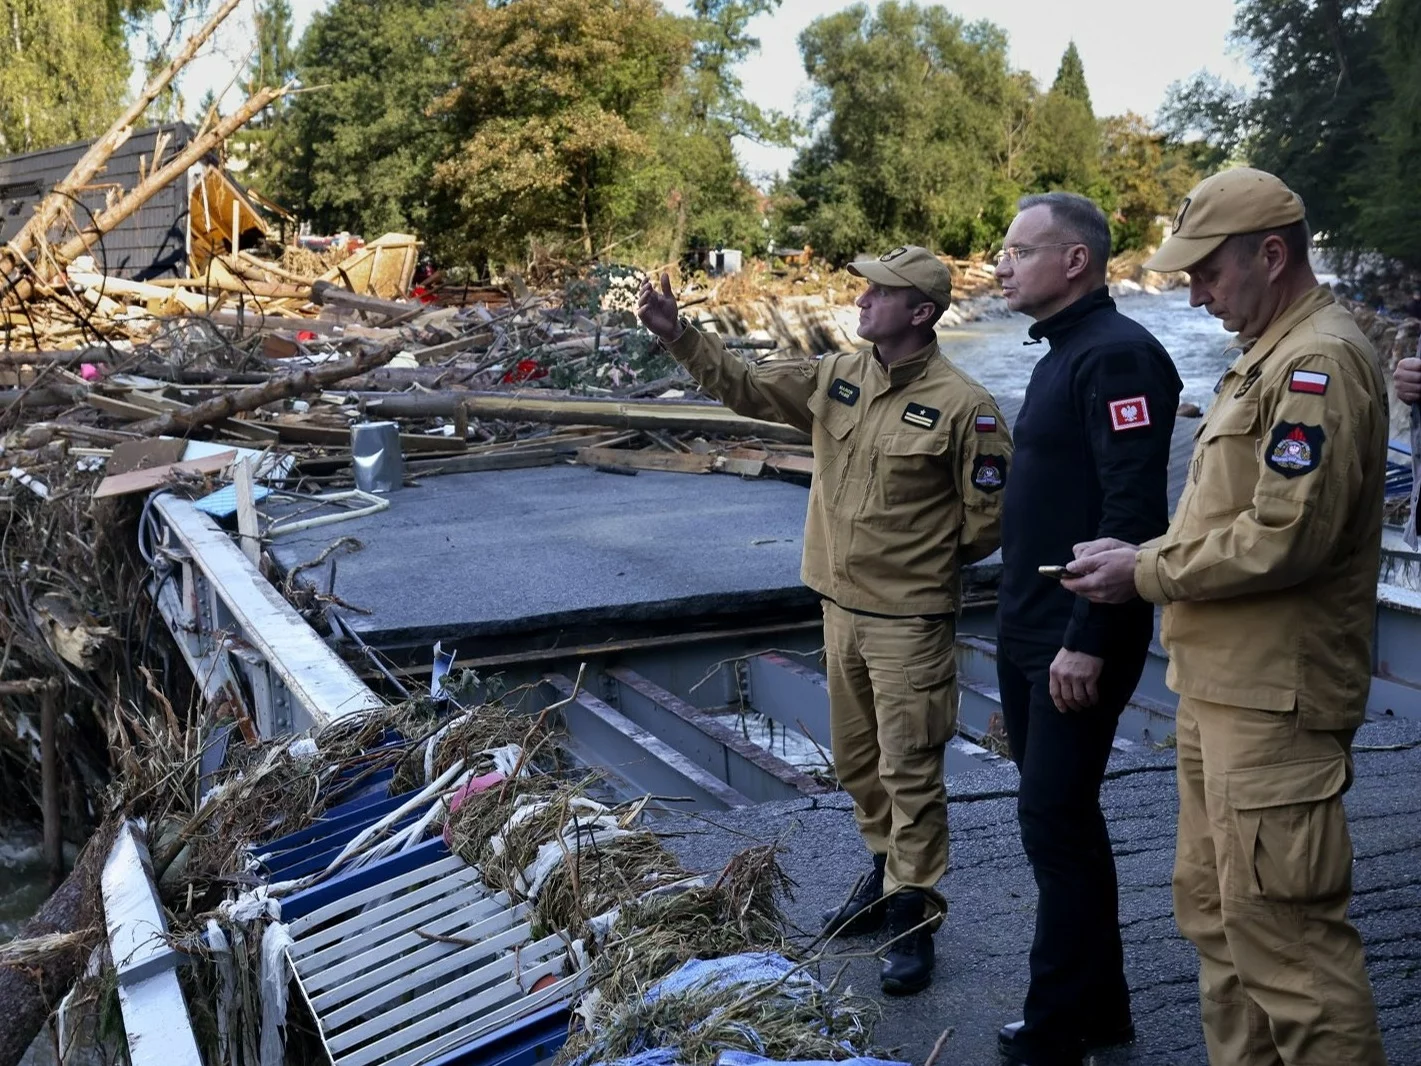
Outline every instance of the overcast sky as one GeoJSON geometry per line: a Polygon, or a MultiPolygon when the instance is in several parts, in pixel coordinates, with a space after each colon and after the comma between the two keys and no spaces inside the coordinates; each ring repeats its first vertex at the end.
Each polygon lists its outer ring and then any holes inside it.
{"type": "MultiPolygon", "coordinates": [[[[1237,82],[1249,81],[1245,58],[1231,48],[1228,38],[1233,16],[1233,0],[1192,0],[1187,6],[1171,0],[957,0],[944,6],[969,21],[989,19],[1008,31],[1012,64],[1033,74],[1041,84],[1049,86],[1067,44],[1074,39],[1081,54],[1096,114],[1101,116],[1130,110],[1149,116],[1156,111],[1169,84],[1204,68],[1237,82]]],[[[751,25],[763,48],[743,64],[740,73],[748,97],[763,107],[794,111],[802,118],[807,116],[807,85],[798,50],[798,35],[815,18],[850,6],[849,0],[786,0],[778,13],[760,17],[751,25]]],[[[252,41],[250,4],[244,4],[183,82],[183,92],[194,105],[209,87],[221,92],[241,64],[252,41]]],[[[776,149],[745,142],[736,145],[739,156],[757,181],[788,168],[794,149],[776,149]]],[[[298,39],[312,16],[329,0],[291,0],[298,39]]],[[[689,5],[681,0],[662,0],[669,9],[684,14],[689,5]]]]}

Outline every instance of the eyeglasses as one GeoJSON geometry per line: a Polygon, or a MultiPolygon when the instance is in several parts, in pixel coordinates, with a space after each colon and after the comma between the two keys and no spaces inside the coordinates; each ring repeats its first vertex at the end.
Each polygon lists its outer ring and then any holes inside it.
{"type": "Polygon", "coordinates": [[[992,256],[992,262],[996,265],[1000,265],[1004,260],[1009,261],[1014,265],[1034,251],[1054,247],[1071,247],[1081,242],[1054,242],[1032,246],[1007,246],[992,256]]]}

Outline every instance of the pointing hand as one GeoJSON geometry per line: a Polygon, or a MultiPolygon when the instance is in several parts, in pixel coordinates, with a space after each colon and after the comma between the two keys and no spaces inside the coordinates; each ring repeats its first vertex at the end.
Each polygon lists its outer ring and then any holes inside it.
{"type": "Polygon", "coordinates": [[[639,294],[637,312],[639,319],[646,328],[668,345],[680,336],[681,330],[677,310],[677,301],[672,291],[668,273],[662,273],[659,293],[649,277],[643,281],[639,294]]]}

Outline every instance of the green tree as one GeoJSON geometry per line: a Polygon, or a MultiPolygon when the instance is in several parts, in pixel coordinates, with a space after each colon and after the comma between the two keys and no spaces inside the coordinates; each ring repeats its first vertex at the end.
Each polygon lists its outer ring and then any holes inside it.
{"type": "Polygon", "coordinates": [[[436,246],[452,226],[454,204],[432,181],[435,169],[453,145],[444,120],[428,115],[427,108],[450,84],[453,59],[451,49],[458,0],[334,0],[330,7],[315,15],[297,50],[297,70],[308,91],[297,95],[273,133],[266,191],[325,233],[346,229],[372,236],[391,231],[416,232],[436,246]]]}
{"type": "Polygon", "coordinates": [[[691,56],[692,40],[682,21],[666,14],[654,0],[545,0],[504,4],[473,0],[460,19],[457,49],[458,86],[438,103],[436,111],[460,141],[457,153],[438,167],[439,183],[456,197],[463,211],[464,231],[476,256],[510,256],[522,250],[528,237],[545,233],[575,239],[586,256],[628,233],[626,228],[655,198],[660,182],[652,134],[663,117],[665,98],[691,56]]]}
{"type": "Polygon", "coordinates": [[[1172,212],[1180,199],[1201,176],[1185,156],[1172,147],[1162,133],[1151,128],[1147,120],[1136,114],[1129,113],[1102,120],[1100,173],[1110,201],[1112,243],[1116,253],[1156,246],[1161,238],[1160,220],[1172,212]]]}
{"type": "Polygon", "coordinates": [[[1193,129],[1215,137],[1222,153],[1237,152],[1251,164],[1279,175],[1304,199],[1313,228],[1325,242],[1344,250],[1357,248],[1363,236],[1351,176],[1363,173],[1373,146],[1373,116],[1389,90],[1381,59],[1383,42],[1373,0],[1239,0],[1235,18],[1234,38],[1247,49],[1259,85],[1246,99],[1237,89],[1204,75],[1172,92],[1161,115],[1171,130],[1193,129]]]}
{"type": "Polygon", "coordinates": [[[131,63],[125,36],[130,25],[136,25],[151,8],[144,0],[121,2],[114,0],[0,0],[0,155],[24,152],[97,136],[105,130],[121,110],[131,63]]]}
{"type": "Polygon", "coordinates": [[[1093,114],[1083,63],[1073,39],[1062,57],[1051,91],[1083,104],[1088,112],[1093,114]]]}
{"type": "MultiPolygon", "coordinates": [[[[297,56],[292,40],[292,13],[288,0],[262,0],[255,12],[255,47],[249,63],[244,88],[249,95],[263,87],[283,85],[297,76],[297,56]]],[[[254,118],[233,137],[229,146],[234,156],[242,158],[248,166],[243,175],[250,184],[268,188],[276,178],[275,171],[280,168],[272,153],[277,130],[286,119],[292,98],[283,97],[254,118]]]]}
{"type": "Polygon", "coordinates": [[[1372,144],[1365,163],[1349,184],[1349,192],[1359,211],[1358,243],[1400,260],[1412,269],[1421,270],[1421,219],[1416,206],[1416,183],[1421,171],[1421,0],[1383,0],[1376,14],[1384,47],[1382,58],[1387,78],[1387,91],[1372,120],[1372,144]]]}
{"type": "Polygon", "coordinates": [[[1027,159],[1035,187],[1043,191],[1059,189],[1088,193],[1098,176],[1099,131],[1091,108],[1083,65],[1073,41],[1064,54],[1051,90],[1037,101],[1032,113],[1028,130],[1027,159]]]}
{"type": "Polygon", "coordinates": [[[1012,131],[1020,125],[1024,83],[1008,68],[1006,34],[988,22],[967,23],[943,9],[887,0],[872,12],[862,3],[815,21],[801,35],[800,44],[814,96],[814,139],[791,168],[787,222],[799,227],[815,248],[838,262],[875,247],[912,242],[956,253],[983,248],[997,239],[1009,220],[1019,188],[1011,174],[1023,165],[1021,149],[1011,145],[1012,131]]]}
{"type": "Polygon", "coordinates": [[[669,236],[658,244],[661,259],[675,259],[688,246],[726,245],[750,249],[762,244],[760,197],[734,155],[732,137],[741,136],[762,142],[789,144],[794,132],[793,123],[781,113],[764,110],[744,98],[742,85],[734,72],[734,66],[758,49],[760,42],[746,31],[751,18],[778,10],[781,0],[694,0],[687,28],[693,35],[692,55],[679,84],[669,95],[665,118],[655,137],[656,154],[664,165],[665,203],[671,208],[669,236]]]}

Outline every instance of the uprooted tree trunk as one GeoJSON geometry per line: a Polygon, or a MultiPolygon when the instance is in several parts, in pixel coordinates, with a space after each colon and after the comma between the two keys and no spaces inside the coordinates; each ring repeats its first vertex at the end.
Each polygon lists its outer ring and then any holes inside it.
{"type": "Polygon", "coordinates": [[[0,965],[0,1066],[17,1066],[56,1006],[83,973],[91,948],[103,935],[101,873],[115,834],[105,828],[94,834],[81,851],[73,871],[18,933],[17,941],[58,934],[69,934],[91,929],[96,931],[90,946],[69,948],[48,954],[38,963],[0,965]]]}
{"type": "Polygon", "coordinates": [[[8,286],[8,281],[20,265],[16,257],[28,256],[70,206],[73,199],[99,174],[115,151],[127,141],[149,105],[158,97],[229,15],[239,6],[240,0],[225,0],[222,5],[184,46],[167,66],[152,77],[131,105],[85,153],[66,176],[39,204],[35,213],[8,244],[5,253],[0,256],[0,293],[8,286]]]}

